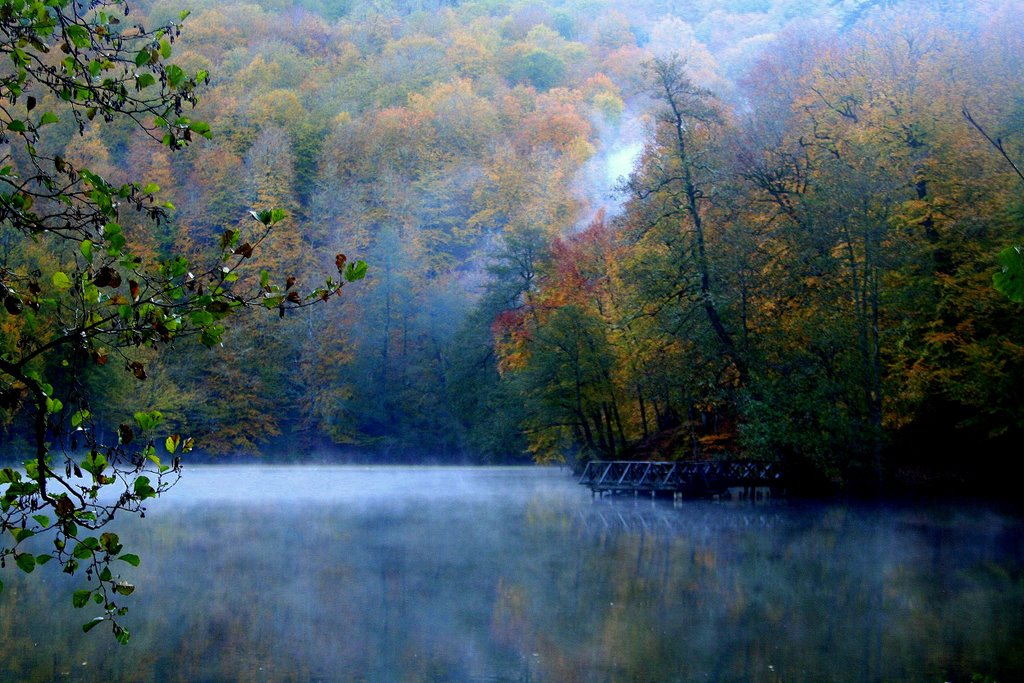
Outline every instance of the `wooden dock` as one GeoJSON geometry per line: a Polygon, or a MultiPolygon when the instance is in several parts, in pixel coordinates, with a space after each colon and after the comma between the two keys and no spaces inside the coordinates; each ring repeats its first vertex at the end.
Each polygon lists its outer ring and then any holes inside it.
{"type": "Polygon", "coordinates": [[[724,494],[732,488],[741,488],[749,494],[763,487],[777,493],[783,490],[785,485],[782,469],[777,463],[750,461],[727,460],[723,461],[689,461],[667,462],[627,461],[592,461],[588,463],[579,480],[580,485],[588,486],[594,494],[621,494],[625,493],[691,497],[710,497],[724,494]]]}

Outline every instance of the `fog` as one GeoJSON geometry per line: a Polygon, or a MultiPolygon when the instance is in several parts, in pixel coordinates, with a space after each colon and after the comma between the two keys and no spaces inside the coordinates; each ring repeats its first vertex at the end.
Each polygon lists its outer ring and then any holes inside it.
{"type": "Polygon", "coordinates": [[[901,681],[965,680],[977,671],[1003,681],[1015,667],[1024,632],[1024,590],[1019,583],[1024,527],[995,508],[948,504],[944,508],[738,501],[673,503],[629,498],[594,498],[563,470],[530,468],[196,467],[172,494],[152,504],[145,520],[126,520],[119,531],[125,546],[143,557],[142,567],[125,572],[137,586],[126,623],[133,631],[132,644],[121,648],[100,628],[84,637],[78,627],[93,614],[71,608],[69,577],[11,577],[0,610],[0,650],[20,653],[0,668],[0,680],[354,680],[539,681],[670,680],[901,681]]]}
{"type": "Polygon", "coordinates": [[[643,151],[645,135],[642,115],[633,115],[627,121],[602,132],[600,148],[581,170],[576,190],[583,199],[588,210],[577,224],[577,229],[586,228],[599,212],[603,212],[606,218],[611,218],[621,213],[623,203],[627,197],[624,185],[636,168],[643,151]]]}

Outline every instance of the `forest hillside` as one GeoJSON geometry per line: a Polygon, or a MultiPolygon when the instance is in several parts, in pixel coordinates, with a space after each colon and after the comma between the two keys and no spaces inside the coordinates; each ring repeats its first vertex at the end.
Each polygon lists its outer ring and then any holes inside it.
{"type": "MultiPolygon", "coordinates": [[[[116,121],[61,119],[46,151],[111,179],[146,178],[174,208],[160,224],[125,215],[124,232],[150,256],[207,252],[254,211],[282,208],[288,215],[260,252],[264,267],[311,283],[344,251],[369,263],[368,277],[331,305],[240,320],[213,349],[180,342],[168,354],[135,349],[147,377],[97,366],[86,377],[98,423],[117,425],[136,411],[161,410],[166,428],[195,436],[199,456],[260,454],[271,458],[495,463],[624,458],[756,457],[784,461],[809,480],[834,483],[960,481],[980,464],[1008,462],[1024,426],[1024,309],[993,286],[1000,253],[1024,240],[1024,8],[1009,1],[807,3],[779,0],[605,2],[517,1],[358,2],[198,0],[174,44],[175,60],[188,72],[209,75],[194,116],[210,124],[212,135],[175,155],[116,121]]],[[[28,271],[57,257],[43,246],[8,238],[0,246],[5,267],[28,271]]],[[[18,347],[45,319],[0,312],[0,349],[18,347]]],[[[178,20],[178,0],[139,1],[132,14],[151,26],[178,20]]],[[[31,427],[15,410],[5,410],[0,440],[10,453],[27,443],[31,427]]],[[[40,368],[61,392],[62,368],[40,368]]]]}

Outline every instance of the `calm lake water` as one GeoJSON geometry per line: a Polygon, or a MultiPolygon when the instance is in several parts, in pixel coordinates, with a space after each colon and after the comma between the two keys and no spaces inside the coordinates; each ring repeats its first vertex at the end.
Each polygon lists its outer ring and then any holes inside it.
{"type": "Polygon", "coordinates": [[[79,585],[47,565],[28,578],[9,567],[0,574],[7,587],[0,597],[0,680],[7,681],[844,681],[1024,681],[1024,518],[995,506],[814,504],[802,502],[686,502],[593,498],[563,470],[531,468],[196,467],[141,520],[120,520],[117,530],[126,546],[144,557],[141,567],[123,572],[137,587],[126,622],[133,632],[131,644],[122,648],[103,627],[84,635],[79,626],[94,614],[71,606],[71,591],[79,585]]]}

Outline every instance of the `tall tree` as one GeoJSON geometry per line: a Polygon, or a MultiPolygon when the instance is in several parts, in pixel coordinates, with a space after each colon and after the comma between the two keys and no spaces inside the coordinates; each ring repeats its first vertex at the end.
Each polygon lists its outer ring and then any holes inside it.
{"type": "Polygon", "coordinates": [[[714,145],[718,143],[723,124],[722,114],[710,92],[694,84],[685,71],[685,61],[674,55],[664,59],[655,59],[650,65],[653,82],[652,92],[660,106],[657,135],[659,163],[655,177],[638,180],[633,189],[636,198],[643,199],[658,193],[670,195],[672,205],[681,221],[680,229],[691,236],[690,257],[697,281],[699,302],[716,337],[726,353],[731,355],[742,376],[744,371],[742,361],[735,353],[736,345],[733,331],[726,326],[714,291],[708,247],[708,204],[713,200],[715,173],[714,145]]]}

